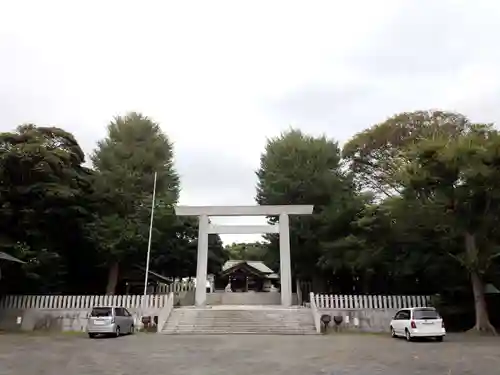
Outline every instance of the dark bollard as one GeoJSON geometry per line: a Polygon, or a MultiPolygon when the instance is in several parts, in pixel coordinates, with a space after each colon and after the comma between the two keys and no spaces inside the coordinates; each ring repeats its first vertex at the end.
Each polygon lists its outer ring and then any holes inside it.
{"type": "Polygon", "coordinates": [[[326,333],[327,331],[328,326],[331,321],[331,317],[332,316],[324,314],[326,315],[322,315],[320,319],[322,323],[322,333],[326,333]]]}
{"type": "Polygon", "coordinates": [[[154,331],[155,327],[153,325],[153,318],[152,320],[151,316],[143,316],[141,320],[142,320],[144,331],[149,332],[150,332],[154,331]]]}
{"type": "Polygon", "coordinates": [[[341,324],[343,321],[343,317],[339,315],[336,316],[335,315],[333,319],[336,326],[336,330],[338,333],[341,324]]]}

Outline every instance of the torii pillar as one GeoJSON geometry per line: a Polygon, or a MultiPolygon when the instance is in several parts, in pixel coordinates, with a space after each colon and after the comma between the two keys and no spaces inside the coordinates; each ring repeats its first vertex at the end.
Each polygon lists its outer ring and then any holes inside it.
{"type": "Polygon", "coordinates": [[[195,306],[204,306],[206,302],[206,288],[208,253],[208,234],[248,234],[279,233],[280,262],[281,304],[285,307],[292,306],[291,264],[290,253],[289,222],[289,215],[303,215],[312,214],[313,205],[269,205],[267,206],[176,206],[175,211],[177,216],[198,216],[199,222],[195,302],[195,306]],[[210,216],[279,216],[279,223],[274,225],[214,225],[209,222],[210,216]]]}

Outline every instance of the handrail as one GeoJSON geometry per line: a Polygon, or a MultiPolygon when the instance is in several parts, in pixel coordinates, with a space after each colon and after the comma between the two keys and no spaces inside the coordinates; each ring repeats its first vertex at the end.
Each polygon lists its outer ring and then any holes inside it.
{"type": "Polygon", "coordinates": [[[157,332],[161,332],[170,315],[174,305],[174,294],[175,293],[171,292],[167,295],[167,300],[164,306],[160,311],[158,317],[157,332]]]}
{"type": "Polygon", "coordinates": [[[310,304],[313,317],[314,321],[315,328],[317,333],[321,333],[321,329],[320,314],[317,307],[315,299],[315,296],[313,292],[310,292],[310,304]]]}

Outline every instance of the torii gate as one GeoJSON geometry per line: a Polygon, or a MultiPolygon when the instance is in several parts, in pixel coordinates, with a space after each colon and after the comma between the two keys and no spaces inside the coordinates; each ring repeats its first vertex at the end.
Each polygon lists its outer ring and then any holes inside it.
{"type": "Polygon", "coordinates": [[[303,215],[312,214],[313,205],[263,205],[261,206],[176,206],[175,211],[177,216],[198,216],[199,222],[195,302],[195,306],[204,306],[206,301],[207,260],[208,256],[208,234],[250,234],[279,233],[280,255],[281,304],[286,307],[292,306],[291,269],[289,227],[289,215],[303,215]],[[279,216],[279,223],[274,225],[216,225],[209,223],[209,216],[279,216]]]}

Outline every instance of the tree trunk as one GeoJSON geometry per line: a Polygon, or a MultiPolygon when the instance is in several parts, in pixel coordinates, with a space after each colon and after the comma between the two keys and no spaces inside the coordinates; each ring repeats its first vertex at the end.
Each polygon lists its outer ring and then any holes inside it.
{"type": "Polygon", "coordinates": [[[115,293],[116,288],[118,280],[119,268],[119,264],[117,261],[113,261],[110,265],[108,273],[108,280],[106,290],[106,294],[109,295],[114,295],[115,293]]]}
{"type": "Polygon", "coordinates": [[[473,331],[496,334],[496,330],[490,322],[484,293],[484,285],[480,274],[475,266],[477,263],[477,248],[475,235],[470,233],[465,233],[465,242],[468,264],[472,266],[469,270],[473,293],[474,299],[475,314],[476,320],[475,326],[471,330],[473,331]]]}

